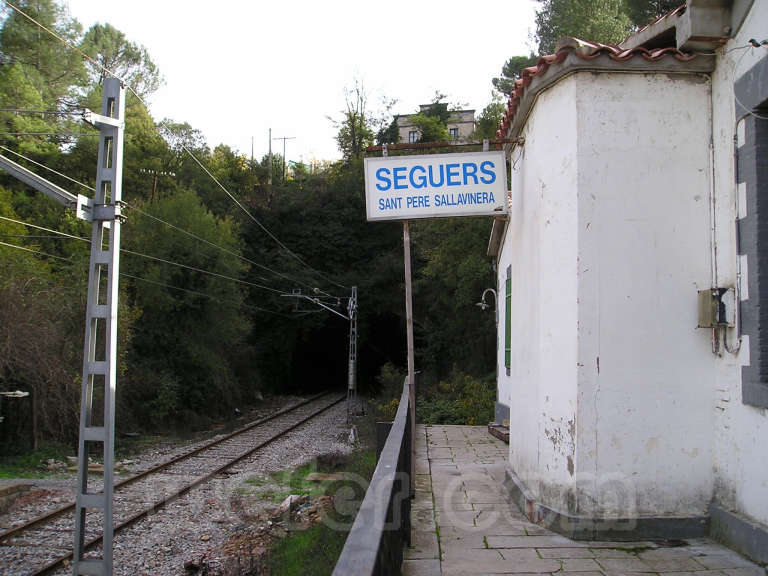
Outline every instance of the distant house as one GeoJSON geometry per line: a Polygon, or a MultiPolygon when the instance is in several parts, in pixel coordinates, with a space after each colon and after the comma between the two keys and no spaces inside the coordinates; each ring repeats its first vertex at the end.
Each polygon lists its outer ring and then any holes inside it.
{"type": "Polygon", "coordinates": [[[555,52],[524,71],[509,102],[499,136],[519,140],[505,148],[511,163],[509,219],[494,222],[488,252],[497,262],[499,294],[498,419],[510,421],[508,486],[528,517],[576,538],[679,538],[711,534],[758,561],[768,562],[768,225],[768,47],[759,43],[766,38],[768,0],[690,0],[684,5],[614,47],[565,38],[555,52]]]}
{"type": "MultiPolygon", "coordinates": [[[[455,110],[450,113],[446,126],[448,130],[450,139],[457,140],[463,140],[468,139],[475,130],[475,125],[474,110],[455,110]]],[[[412,143],[416,142],[420,139],[421,134],[414,122],[415,113],[407,115],[397,115],[395,119],[397,123],[399,138],[398,142],[405,143],[412,143]]],[[[422,104],[418,113],[422,113],[430,108],[432,104],[422,104]]]]}

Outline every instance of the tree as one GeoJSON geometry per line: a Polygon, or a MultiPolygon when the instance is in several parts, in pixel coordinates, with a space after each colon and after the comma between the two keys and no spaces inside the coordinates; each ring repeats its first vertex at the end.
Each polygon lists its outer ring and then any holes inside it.
{"type": "Polygon", "coordinates": [[[397,122],[397,118],[394,116],[390,122],[379,129],[376,135],[376,145],[388,144],[397,143],[399,139],[399,128],[397,122]]]}
{"type": "Polygon", "coordinates": [[[539,54],[548,54],[554,52],[559,39],[566,36],[571,36],[593,41],[609,44],[619,43],[631,30],[632,24],[624,9],[624,0],[538,0],[542,5],[536,16],[536,36],[539,42],[539,54]]]}
{"type": "MultiPolygon", "coordinates": [[[[56,107],[66,101],[73,102],[77,88],[85,85],[87,77],[81,56],[74,51],[64,47],[60,41],[41,29],[13,9],[0,30],[0,52],[3,60],[21,64],[27,82],[36,89],[45,105],[49,107],[56,107]]],[[[77,20],[68,17],[65,8],[59,3],[52,0],[20,0],[15,4],[32,18],[64,39],[74,44],[78,42],[82,29],[77,20]]]]}
{"type": "Polygon", "coordinates": [[[447,96],[437,91],[435,94],[432,102],[417,114],[412,116],[411,120],[418,129],[420,134],[419,142],[443,142],[449,140],[449,134],[447,128],[447,123],[451,113],[448,103],[443,101],[447,96]]]}
{"type": "MultiPolygon", "coordinates": [[[[141,314],[137,321],[129,357],[129,364],[122,400],[125,410],[143,425],[155,425],[197,415],[223,414],[245,399],[248,389],[236,376],[235,370],[241,356],[249,351],[245,341],[250,326],[242,306],[241,285],[234,281],[127,254],[122,267],[127,273],[146,281],[126,280],[135,303],[141,314]]],[[[196,241],[136,212],[132,212],[132,217],[125,229],[125,245],[131,250],[234,278],[243,277],[245,266],[237,257],[196,241]]],[[[151,208],[151,213],[234,253],[239,253],[239,235],[234,220],[217,218],[202,205],[199,198],[192,191],[180,190],[173,197],[159,199],[151,208]]]]}
{"type": "Polygon", "coordinates": [[[664,14],[676,8],[683,3],[679,0],[625,0],[626,11],[633,25],[637,28],[643,27],[664,14]]]}
{"type": "Polygon", "coordinates": [[[506,61],[503,66],[501,76],[492,79],[492,83],[495,89],[510,97],[514,89],[514,81],[520,77],[523,69],[534,65],[539,57],[532,53],[528,56],[514,56],[506,61]]]}
{"type": "Polygon", "coordinates": [[[494,93],[491,101],[481,112],[477,120],[475,133],[473,135],[473,139],[492,139],[496,137],[496,133],[503,118],[505,110],[505,102],[499,93],[494,93]]]}
{"type": "Polygon", "coordinates": [[[416,221],[412,224],[414,284],[414,309],[418,311],[415,321],[415,334],[420,365],[427,373],[427,380],[448,376],[455,366],[468,373],[478,376],[492,372],[495,356],[493,314],[482,314],[475,305],[485,288],[494,286],[493,270],[485,254],[490,221],[486,218],[446,218],[416,221]]]}
{"type": "Polygon", "coordinates": [[[105,77],[111,76],[106,70],[125,81],[140,97],[144,98],[157,90],[162,83],[160,72],[150,58],[146,48],[127,40],[124,34],[109,24],[95,24],[86,32],[81,45],[81,49],[98,62],[98,65],[91,62],[86,62],[92,82],[97,85],[102,84],[105,77]]]}
{"type": "Polygon", "coordinates": [[[360,80],[355,80],[354,88],[345,90],[345,109],[342,113],[342,119],[338,121],[331,119],[337,129],[336,141],[345,161],[349,161],[354,158],[360,158],[365,148],[373,144],[374,138],[374,130],[367,106],[367,96],[360,80]]]}

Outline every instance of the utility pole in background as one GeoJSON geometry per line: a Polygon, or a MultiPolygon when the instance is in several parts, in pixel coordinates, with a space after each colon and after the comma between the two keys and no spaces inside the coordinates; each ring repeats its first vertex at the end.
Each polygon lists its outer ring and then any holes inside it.
{"type": "Polygon", "coordinates": [[[356,379],[357,367],[357,310],[358,306],[357,297],[357,286],[351,287],[351,296],[348,302],[348,318],[350,323],[349,342],[348,377],[347,406],[347,423],[349,424],[350,411],[357,405],[357,383],[356,379]]]}
{"type": "Polygon", "coordinates": [[[349,333],[348,362],[347,415],[347,423],[349,424],[351,414],[357,405],[357,344],[358,332],[357,327],[358,305],[358,287],[353,285],[347,305],[347,316],[337,310],[340,304],[340,298],[336,298],[336,303],[327,304],[319,296],[310,296],[302,293],[301,289],[295,289],[289,294],[281,294],[281,297],[296,298],[296,311],[299,312],[298,305],[300,300],[305,300],[342,318],[349,321],[350,325],[349,333]]]}
{"type": "MultiPolygon", "coordinates": [[[[285,182],[286,172],[286,140],[291,139],[295,139],[295,137],[276,137],[272,140],[283,140],[283,175],[282,173],[283,182],[285,182]]],[[[270,132],[271,135],[271,129],[270,132]]]]}
{"type": "Polygon", "coordinates": [[[272,130],[273,129],[269,128],[269,176],[268,183],[270,187],[272,185],[273,173],[273,168],[272,145],[272,130]]]}
{"type": "Polygon", "coordinates": [[[175,173],[171,172],[162,171],[158,171],[153,169],[148,169],[140,168],[139,172],[144,174],[148,174],[153,176],[153,183],[151,201],[153,204],[157,190],[158,176],[166,176],[175,177],[175,173]]]}

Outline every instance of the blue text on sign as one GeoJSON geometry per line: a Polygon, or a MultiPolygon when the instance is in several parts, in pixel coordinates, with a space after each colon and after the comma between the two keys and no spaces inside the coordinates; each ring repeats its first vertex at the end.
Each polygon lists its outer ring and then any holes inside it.
{"type": "Polygon", "coordinates": [[[493,184],[496,180],[495,163],[487,160],[478,164],[474,162],[452,163],[426,166],[414,165],[409,169],[404,166],[389,168],[383,167],[376,170],[376,188],[381,191],[398,190],[405,190],[409,188],[418,189],[429,187],[436,188],[447,186],[466,186],[470,184],[493,184]]]}

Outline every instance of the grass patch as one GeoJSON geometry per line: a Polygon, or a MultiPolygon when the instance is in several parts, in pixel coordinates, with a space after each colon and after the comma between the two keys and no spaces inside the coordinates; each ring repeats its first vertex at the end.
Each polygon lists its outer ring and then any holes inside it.
{"type": "Polygon", "coordinates": [[[73,455],[71,448],[67,446],[58,444],[43,444],[37,450],[33,450],[22,454],[0,458],[0,478],[42,478],[53,474],[47,470],[47,461],[51,459],[58,461],[65,462],[67,457],[73,455]]]}
{"type": "Polygon", "coordinates": [[[324,576],[332,573],[345,542],[347,533],[340,531],[334,531],[323,524],[317,524],[305,531],[294,533],[289,537],[279,541],[272,549],[270,555],[271,575],[276,576],[324,576]]]}
{"type": "MultiPolygon", "coordinates": [[[[290,473],[274,476],[281,477],[291,489],[289,493],[296,494],[309,486],[320,492],[310,496],[344,494],[344,500],[328,512],[330,522],[319,522],[306,530],[293,532],[287,537],[276,542],[270,551],[270,574],[274,576],[323,576],[332,574],[359,506],[363,499],[365,486],[361,486],[360,477],[370,480],[376,465],[376,454],[373,448],[365,448],[346,456],[335,454],[325,456],[290,473]],[[322,473],[339,473],[340,479],[316,484],[306,480],[308,474],[315,471],[322,473]],[[348,499],[352,493],[355,498],[348,499]]],[[[357,422],[361,440],[370,440],[366,444],[370,446],[371,430],[375,430],[373,422],[357,422]]]]}

